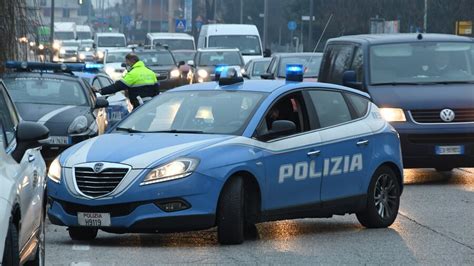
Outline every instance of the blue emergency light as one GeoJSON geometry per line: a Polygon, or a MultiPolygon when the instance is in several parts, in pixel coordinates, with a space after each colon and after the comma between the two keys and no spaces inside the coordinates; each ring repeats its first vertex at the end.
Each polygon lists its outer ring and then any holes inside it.
{"type": "Polygon", "coordinates": [[[286,67],[286,80],[289,81],[294,81],[299,82],[303,81],[304,73],[304,66],[299,64],[287,64],[286,67]]]}
{"type": "Polygon", "coordinates": [[[219,75],[218,77],[217,75],[217,70],[216,73],[216,78],[217,76],[219,81],[219,85],[223,86],[225,85],[229,85],[243,82],[244,81],[242,76],[238,70],[234,68],[225,67],[219,75]]]}
{"type": "Polygon", "coordinates": [[[228,69],[228,65],[216,65],[215,70],[216,77],[218,75],[219,75],[223,72],[227,70],[228,69]]]}
{"type": "Polygon", "coordinates": [[[7,69],[15,69],[19,71],[33,71],[33,70],[37,71],[46,72],[50,71],[63,72],[74,72],[72,71],[81,72],[93,72],[97,71],[102,68],[103,68],[103,64],[87,63],[88,64],[80,63],[57,63],[43,62],[45,63],[39,62],[29,62],[7,61],[5,65],[7,69]]]}

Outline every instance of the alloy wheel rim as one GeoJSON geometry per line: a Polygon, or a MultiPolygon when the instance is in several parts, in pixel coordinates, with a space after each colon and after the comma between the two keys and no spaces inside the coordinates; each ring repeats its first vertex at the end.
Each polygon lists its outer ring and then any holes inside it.
{"type": "Polygon", "coordinates": [[[375,187],[374,195],[375,205],[378,215],[383,219],[390,219],[395,214],[398,202],[397,200],[398,198],[395,182],[391,176],[387,174],[383,174],[378,177],[375,187]]]}

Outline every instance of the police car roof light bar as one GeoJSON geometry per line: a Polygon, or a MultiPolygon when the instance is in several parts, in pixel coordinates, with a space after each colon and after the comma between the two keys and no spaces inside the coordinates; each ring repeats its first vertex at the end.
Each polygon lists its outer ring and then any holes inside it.
{"type": "MultiPolygon", "coordinates": [[[[244,81],[242,76],[239,71],[238,71],[234,68],[225,67],[222,71],[219,76],[219,85],[222,86],[235,84],[240,83],[244,81]]],[[[216,77],[217,75],[217,69],[216,71],[216,77]]]]}
{"type": "Polygon", "coordinates": [[[287,64],[286,67],[286,80],[289,81],[294,81],[299,82],[303,81],[304,75],[304,66],[300,64],[287,64]]]}
{"type": "Polygon", "coordinates": [[[86,63],[88,64],[80,63],[71,63],[73,64],[65,63],[56,63],[34,62],[29,62],[7,61],[5,65],[7,69],[15,69],[18,71],[31,71],[35,70],[43,72],[46,71],[50,71],[70,73],[74,71],[81,72],[92,72],[97,71],[102,68],[103,68],[103,64],[86,63]]]}

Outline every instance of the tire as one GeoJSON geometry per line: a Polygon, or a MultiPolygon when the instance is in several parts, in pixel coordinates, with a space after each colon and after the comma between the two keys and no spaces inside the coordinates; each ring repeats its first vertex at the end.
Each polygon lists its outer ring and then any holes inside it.
{"type": "Polygon", "coordinates": [[[386,166],[383,166],[378,168],[372,177],[369,187],[367,197],[367,205],[364,211],[356,213],[357,219],[364,227],[371,228],[384,228],[390,226],[395,220],[397,216],[400,202],[400,185],[396,176],[396,175],[392,169],[386,166]]]}
{"type": "Polygon", "coordinates": [[[240,177],[234,177],[226,184],[221,194],[218,207],[218,218],[217,222],[218,228],[218,240],[220,244],[225,245],[241,244],[244,240],[245,219],[244,196],[244,192],[243,179],[240,177]]]}
{"type": "Polygon", "coordinates": [[[434,169],[438,172],[450,172],[454,169],[451,167],[438,167],[434,169]]]}
{"type": "Polygon", "coordinates": [[[73,240],[84,241],[90,240],[94,240],[97,237],[98,229],[94,228],[73,227],[72,227],[69,227],[68,229],[70,238],[73,240]]]}
{"type": "Polygon", "coordinates": [[[19,265],[19,244],[18,233],[17,229],[14,224],[10,222],[8,230],[6,239],[4,252],[3,257],[3,265],[19,265]]]}

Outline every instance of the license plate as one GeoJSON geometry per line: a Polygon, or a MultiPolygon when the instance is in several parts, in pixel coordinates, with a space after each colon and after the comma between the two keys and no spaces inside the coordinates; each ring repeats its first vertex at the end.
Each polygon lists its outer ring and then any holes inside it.
{"type": "Polygon", "coordinates": [[[110,215],[109,213],[88,213],[78,212],[78,224],[82,226],[91,227],[106,227],[111,226],[111,222],[110,215]]]}
{"type": "Polygon", "coordinates": [[[464,146],[460,145],[455,145],[457,146],[436,146],[436,154],[439,155],[460,155],[464,154],[464,146]]]}
{"type": "Polygon", "coordinates": [[[49,140],[49,144],[58,145],[67,145],[72,143],[71,138],[66,136],[50,136],[49,140]]]}

